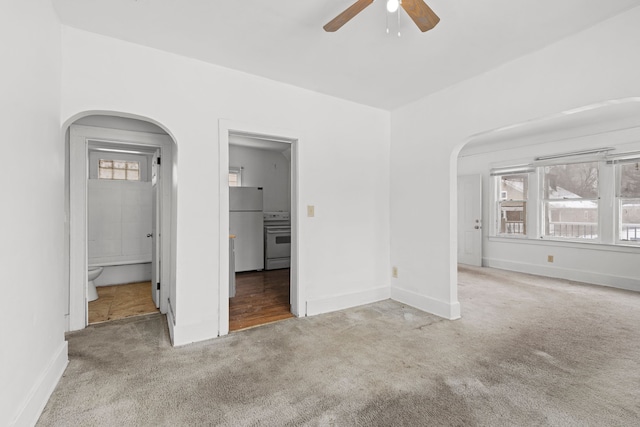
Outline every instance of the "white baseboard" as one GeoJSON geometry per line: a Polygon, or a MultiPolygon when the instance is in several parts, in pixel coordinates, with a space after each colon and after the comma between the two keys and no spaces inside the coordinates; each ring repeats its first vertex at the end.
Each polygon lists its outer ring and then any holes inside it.
{"type": "Polygon", "coordinates": [[[389,288],[387,286],[360,292],[345,294],[317,300],[311,300],[307,301],[307,315],[309,316],[336,311],[349,308],[385,300],[390,298],[389,288]]]}
{"type": "Polygon", "coordinates": [[[543,276],[570,280],[634,291],[640,291],[640,278],[619,276],[565,268],[504,260],[488,258],[483,258],[483,266],[519,272],[543,276]]]}
{"type": "Polygon", "coordinates": [[[391,291],[391,299],[413,307],[426,312],[451,320],[459,319],[461,315],[460,305],[458,301],[451,303],[439,300],[410,291],[392,286],[391,291]]]}
{"type": "Polygon", "coordinates": [[[44,408],[65,370],[68,363],[68,345],[67,341],[63,341],[51,359],[48,365],[38,378],[17,413],[11,426],[34,426],[38,420],[44,408]]]}

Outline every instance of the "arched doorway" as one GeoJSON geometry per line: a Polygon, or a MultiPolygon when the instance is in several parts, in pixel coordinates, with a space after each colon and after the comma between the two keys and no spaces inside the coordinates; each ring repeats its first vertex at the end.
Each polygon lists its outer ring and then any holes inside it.
{"type": "MultiPolygon", "coordinates": [[[[121,254],[111,253],[97,260],[99,265],[110,266],[126,266],[130,271],[132,266],[141,265],[148,260],[152,279],[149,291],[153,295],[155,303],[162,313],[168,313],[169,321],[173,321],[172,300],[175,307],[175,273],[172,268],[175,263],[175,191],[176,185],[174,176],[176,147],[175,141],[165,128],[147,118],[112,112],[87,112],[77,115],[67,121],[64,128],[67,168],[65,190],[67,211],[65,232],[68,251],[67,255],[68,301],[66,316],[66,330],[77,330],[87,326],[87,273],[89,262],[87,191],[89,174],[89,152],[99,150],[124,153],[136,153],[148,156],[150,160],[148,170],[151,190],[157,197],[153,198],[152,209],[152,231],[146,235],[152,240],[150,260],[127,249],[123,249],[121,254]]],[[[146,236],[135,236],[131,241],[143,242],[146,236]]],[[[122,239],[129,238],[124,230],[122,239]]]]}

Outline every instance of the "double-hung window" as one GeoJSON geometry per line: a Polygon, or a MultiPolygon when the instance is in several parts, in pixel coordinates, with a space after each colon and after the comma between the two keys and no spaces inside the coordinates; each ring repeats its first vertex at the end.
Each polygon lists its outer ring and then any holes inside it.
{"type": "Polygon", "coordinates": [[[543,223],[543,237],[596,241],[599,237],[599,162],[584,162],[543,166],[543,192],[542,201],[543,223]]]}
{"type": "Polygon", "coordinates": [[[622,163],[617,165],[618,184],[617,188],[618,228],[618,241],[627,244],[631,243],[640,244],[640,159],[636,159],[632,162],[622,163]]]}

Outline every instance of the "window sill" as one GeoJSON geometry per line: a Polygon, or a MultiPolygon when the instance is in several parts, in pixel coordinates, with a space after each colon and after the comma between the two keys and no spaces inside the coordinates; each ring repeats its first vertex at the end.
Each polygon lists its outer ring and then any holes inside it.
{"type": "Polygon", "coordinates": [[[509,243],[530,245],[552,246],[574,248],[586,250],[605,251],[627,253],[640,253],[640,246],[633,244],[610,244],[598,242],[589,242],[565,241],[546,239],[537,239],[522,237],[489,236],[488,239],[490,242],[509,243]]]}

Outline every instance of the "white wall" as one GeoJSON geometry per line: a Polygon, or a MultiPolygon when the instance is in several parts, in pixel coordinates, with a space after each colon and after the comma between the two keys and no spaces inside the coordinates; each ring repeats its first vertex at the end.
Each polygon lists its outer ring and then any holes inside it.
{"type": "Polygon", "coordinates": [[[338,307],[346,294],[351,301],[370,302],[372,293],[378,298],[388,297],[389,226],[389,113],[190,59],[69,28],[63,28],[62,120],[66,121],[82,112],[95,110],[118,111],[145,117],[163,125],[176,140],[179,155],[178,162],[176,288],[171,303],[177,319],[172,331],[177,344],[215,337],[218,333],[218,267],[220,239],[227,240],[227,235],[219,236],[218,129],[210,124],[222,119],[275,129],[287,129],[299,135],[299,206],[316,205],[316,217],[300,219],[299,235],[301,243],[299,281],[311,303],[321,301],[325,311],[338,307]]]}
{"type": "Polygon", "coordinates": [[[234,145],[229,145],[229,167],[242,167],[242,186],[257,187],[263,187],[264,201],[263,211],[290,211],[290,161],[280,152],[234,145]]]}
{"type": "MultiPolygon", "coordinates": [[[[488,175],[491,167],[522,164],[532,162],[535,157],[544,155],[573,152],[593,148],[611,147],[611,154],[640,151],[640,102],[627,104],[630,110],[626,117],[634,117],[635,127],[629,127],[632,123],[627,120],[623,130],[616,131],[622,124],[611,121],[615,118],[607,113],[589,112],[585,120],[562,127],[563,136],[559,139],[546,129],[546,135],[534,144],[519,145],[521,139],[516,136],[510,141],[514,148],[509,148],[488,142],[481,146],[469,146],[469,150],[463,149],[458,160],[458,175],[481,174],[483,178],[483,265],[592,283],[640,291],[640,270],[637,264],[640,247],[629,247],[613,245],[542,240],[537,237],[535,227],[529,227],[528,238],[491,237],[495,205],[493,178],[488,175]],[[585,128],[592,127],[596,121],[599,129],[580,136],[585,128]],[[554,257],[554,263],[548,263],[548,254],[554,257]]],[[[605,192],[611,193],[612,186],[606,184],[603,179],[606,172],[613,174],[612,170],[602,170],[600,196],[601,201],[599,217],[605,217],[608,224],[613,223],[613,203],[607,203],[608,198],[605,192]]],[[[613,243],[613,236],[608,236],[605,229],[599,234],[605,243],[608,237],[613,243]]],[[[534,133],[541,126],[528,125],[534,133]]],[[[559,118],[554,118],[555,122],[567,122],[559,118]]],[[[536,196],[531,194],[530,199],[531,203],[536,196]]],[[[531,212],[530,224],[535,213],[531,212]]],[[[604,107],[596,110],[608,110],[604,107]]]]}
{"type": "Polygon", "coordinates": [[[4,298],[2,311],[0,357],[0,425],[33,425],[67,364],[67,347],[64,338],[63,268],[64,230],[64,145],[60,133],[60,25],[49,0],[3,2],[0,7],[0,53],[2,59],[1,78],[0,114],[3,118],[3,140],[5,154],[0,221],[3,225],[0,252],[0,272],[4,298]]]}
{"type": "Polygon", "coordinates": [[[457,317],[456,261],[456,184],[458,148],[473,135],[605,100],[640,95],[640,79],[636,76],[640,65],[640,25],[640,7],[627,12],[536,52],[396,110],[392,113],[391,183],[391,263],[398,267],[399,279],[392,279],[392,296],[447,317],[457,317]]]}

